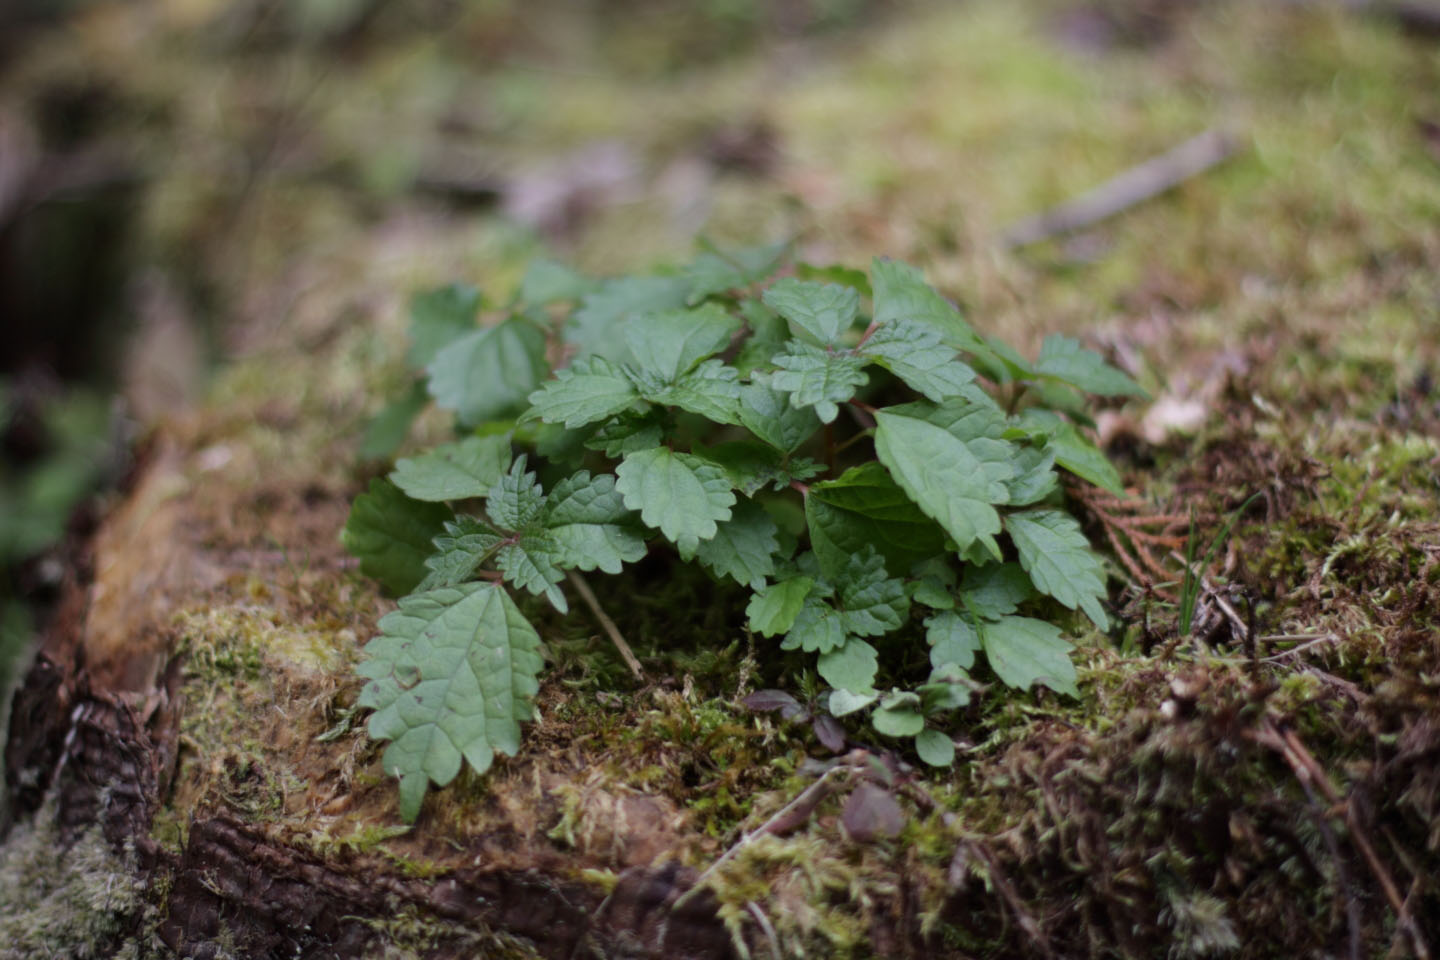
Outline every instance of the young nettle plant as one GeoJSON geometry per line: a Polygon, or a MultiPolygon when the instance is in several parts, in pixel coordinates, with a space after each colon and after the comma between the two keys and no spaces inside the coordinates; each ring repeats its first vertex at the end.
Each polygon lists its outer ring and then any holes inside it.
{"type": "MultiPolygon", "coordinates": [[[[1068,607],[1105,629],[1105,568],[1065,506],[1058,470],[1119,493],[1116,470],[1075,425],[1086,422],[1084,395],[1139,394],[1136,383],[1070,338],[1051,336],[1032,363],[998,340],[981,336],[910,265],[877,259],[869,272],[802,265],[778,281],[785,249],[769,247],[724,254],[711,250],[678,272],[591,281],[549,261],[532,267],[500,323],[478,327],[479,293],[457,286],[425,294],[414,303],[411,356],[430,398],[456,413],[464,438],[400,462],[355,502],[343,539],[367,572],[403,596],[366,649],[360,705],[371,708],[370,735],[388,741],[383,768],[400,778],[402,816],[414,819],[430,782],[444,786],[467,761],[478,773],[517,749],[542,667],[541,640],[512,598],[515,588],[543,596],[564,613],[566,570],[617,572],[659,547],[751,590],[747,627],[783,650],[811,655],[834,717],[868,711],[875,732],[912,739],[921,759],[938,766],[953,762],[952,712],[970,702],[978,654],[1001,682],[1021,690],[1036,684],[1077,695],[1069,641],[1051,616],[1068,607]]],[[[380,416],[366,445],[372,452],[399,442],[422,398],[412,394],[380,416]]]]}

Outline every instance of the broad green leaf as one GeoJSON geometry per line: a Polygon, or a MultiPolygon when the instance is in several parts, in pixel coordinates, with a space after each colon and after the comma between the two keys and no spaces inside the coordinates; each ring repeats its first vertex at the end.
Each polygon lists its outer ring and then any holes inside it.
{"type": "Polygon", "coordinates": [[[1009,344],[997,337],[985,337],[984,342],[986,350],[972,350],[972,357],[976,367],[987,377],[998,384],[1004,384],[1020,379],[1027,379],[1034,376],[1033,367],[1028,360],[1009,344]]]}
{"type": "Polygon", "coordinates": [[[925,402],[914,402],[885,408],[889,413],[924,421],[947,431],[961,441],[969,442],[982,439],[1000,441],[1005,439],[1009,428],[1004,413],[986,397],[977,400],[974,385],[967,385],[964,395],[940,404],[925,402]]]}
{"type": "Polygon", "coordinates": [[[810,577],[798,576],[759,588],[754,593],[747,606],[746,613],[751,629],[769,638],[789,631],[801,609],[814,582],[810,577]]]}
{"type": "Polygon", "coordinates": [[[434,501],[457,500],[487,495],[492,485],[504,474],[511,461],[510,435],[491,435],[482,437],[470,437],[458,442],[437,447],[423,455],[398,461],[389,478],[409,496],[417,500],[434,501]]]}
{"type": "Polygon", "coordinates": [[[680,376],[674,383],[657,390],[645,392],[645,399],[660,405],[678,407],[689,412],[699,414],[716,423],[739,424],[739,401],[742,388],[738,381],[738,371],[719,360],[707,360],[691,371],[680,376]]]}
{"type": "Polygon", "coordinates": [[[907,589],[913,601],[936,610],[950,610],[956,607],[953,584],[948,586],[938,578],[931,576],[925,576],[908,585],[907,589]]]}
{"type": "Polygon", "coordinates": [[[771,286],[763,295],[763,302],[789,321],[797,334],[821,346],[835,346],[854,323],[859,311],[859,293],[855,290],[845,286],[800,281],[793,278],[784,278],[771,286]]]}
{"type": "Polygon", "coordinates": [[[387,403],[368,423],[358,451],[358,457],[367,460],[388,458],[403,444],[415,419],[430,401],[424,382],[418,378],[405,395],[387,403]]]}
{"type": "Polygon", "coordinates": [[[913,501],[948,532],[961,551],[977,540],[998,558],[999,550],[992,537],[1001,530],[999,514],[992,505],[1005,503],[1009,495],[1004,483],[1010,469],[1007,460],[995,458],[1007,454],[1003,444],[982,438],[968,444],[944,429],[926,421],[880,409],[877,413],[876,451],[878,457],[913,501]]]}
{"type": "Polygon", "coordinates": [[[1005,520],[1006,529],[1018,551],[1020,562],[1037,588],[1071,609],[1082,609],[1101,630],[1108,629],[1108,621],[1101,603],[1106,596],[1104,568],[1099,558],[1091,549],[1076,520],[1063,512],[1052,510],[1030,510],[1009,514],[1005,520]]]}
{"type": "Polygon", "coordinates": [[[775,571],[775,555],[779,550],[776,525],[763,508],[752,501],[745,500],[736,504],[729,520],[719,523],[714,537],[699,544],[695,558],[718,577],[729,576],[737,582],[759,590],[775,571]]]}
{"type": "Polygon", "coordinates": [[[962,317],[956,308],[925,283],[921,271],[905,263],[877,258],[872,264],[871,277],[874,290],[874,322],[881,325],[897,320],[907,320],[933,328],[948,346],[973,352],[989,352],[982,340],[962,317]]]}
{"type": "Polygon", "coordinates": [[[724,472],[717,466],[692,455],[658,447],[627,454],[617,469],[617,486],[627,507],[640,511],[642,520],[676,544],[683,559],[693,558],[701,540],[707,540],[717,535],[717,522],[730,519],[735,498],[724,472]]]}
{"type": "Polygon", "coordinates": [[[520,302],[529,306],[543,306],[558,302],[578,300],[595,288],[596,282],[565,265],[553,260],[541,258],[531,261],[522,280],[518,293],[520,302]]]}
{"type": "Polygon", "coordinates": [[[897,737],[915,736],[924,729],[924,718],[920,711],[921,702],[919,697],[911,692],[886,696],[871,716],[872,725],[876,731],[886,736],[897,737]]]}
{"type": "Polygon", "coordinates": [[[652,448],[660,445],[663,435],[663,429],[657,417],[653,415],[660,412],[652,410],[650,416],[621,416],[602,426],[584,445],[589,448],[603,451],[607,457],[616,458],[635,451],[652,448]]]}
{"type": "Polygon", "coordinates": [[[896,483],[882,465],[871,462],[848,470],[837,479],[812,485],[804,503],[813,548],[827,573],[837,573],[849,557],[869,544],[878,549],[892,570],[906,571],[917,562],[944,551],[944,535],[934,521],[924,514],[896,483]]]}
{"type": "Polygon", "coordinates": [[[930,646],[930,659],[932,666],[937,669],[947,664],[952,664],[967,670],[973,666],[975,652],[981,648],[980,639],[975,629],[964,616],[952,611],[944,611],[924,620],[927,640],[930,646]]]}
{"type": "Polygon", "coordinates": [[[1058,488],[1058,477],[1054,469],[1055,454],[1053,449],[1026,446],[1019,449],[1013,460],[1015,475],[1006,482],[1010,506],[1023,506],[1043,500],[1058,488]]]}
{"type": "Polygon", "coordinates": [[[407,594],[427,575],[426,560],[432,553],[432,540],[443,531],[445,523],[453,518],[451,510],[443,504],[428,503],[411,499],[387,479],[372,479],[368,492],[355,498],[341,536],[342,543],[351,554],[359,558],[361,572],[380,581],[391,594],[407,594]]]}
{"type": "Polygon", "coordinates": [[[989,664],[1002,681],[1014,688],[1027,689],[1035,683],[1040,683],[1055,691],[1077,697],[1076,672],[1070,658],[1070,644],[1062,637],[1060,629],[1046,622],[1027,617],[1007,616],[998,621],[984,624],[981,631],[982,644],[989,664]]]}
{"type": "Polygon", "coordinates": [[[834,688],[862,694],[872,692],[878,668],[878,661],[875,649],[868,642],[852,637],[838,650],[823,654],[818,658],[817,670],[821,677],[834,688]]]}
{"type": "Polygon", "coordinates": [[[902,580],[888,577],[883,557],[872,547],[868,545],[853,556],[842,571],[837,584],[842,611],[841,620],[847,633],[863,636],[880,636],[902,626],[909,612],[909,599],[902,580]]]}
{"type": "Polygon", "coordinates": [[[495,556],[495,567],[502,573],[504,580],[524,589],[535,595],[544,594],[554,607],[562,614],[568,613],[568,603],[556,584],[565,577],[559,565],[561,549],[548,531],[524,534],[515,542],[507,543],[498,550],[495,556]]]}
{"type": "Polygon", "coordinates": [[[457,339],[437,352],[427,368],[429,375],[428,390],[442,409],[455,410],[462,425],[472,425],[488,420],[516,415],[526,408],[528,398],[546,378],[548,369],[545,358],[545,335],[537,328],[524,320],[510,319],[494,327],[476,330],[457,339]]]}
{"type": "Polygon", "coordinates": [[[963,708],[969,704],[972,684],[965,670],[952,662],[933,669],[928,681],[916,689],[922,700],[922,712],[928,716],[941,712],[963,708]]]}
{"type": "Polygon", "coordinates": [[[770,245],[750,247],[724,251],[711,247],[702,252],[692,264],[685,269],[684,276],[691,282],[687,302],[693,305],[713,295],[747,287],[763,280],[774,274],[784,261],[789,249],[788,241],[770,245]]]}
{"type": "Polygon", "coordinates": [[[581,471],[557,484],[547,500],[542,521],[554,544],[554,563],[563,568],[577,567],[586,571],[598,569],[613,574],[621,572],[623,563],[639,561],[646,553],[645,542],[632,521],[633,515],[624,505],[623,498],[615,488],[615,477],[603,474],[592,479],[588,471],[581,471]]]}
{"type": "Polygon", "coordinates": [[[965,608],[981,617],[993,619],[1015,612],[1019,605],[1034,596],[1035,591],[1024,569],[1016,562],[967,567],[962,584],[965,608]]]}
{"type": "Polygon", "coordinates": [[[1144,396],[1145,392],[1127,375],[1106,363],[1098,353],[1084,348],[1078,340],[1054,333],[1046,338],[1034,367],[1037,373],[1060,380],[1089,393],[1104,396],[1116,396],[1127,395],[1144,396]]]}
{"type": "Polygon", "coordinates": [[[806,280],[836,283],[856,289],[862,296],[871,297],[872,293],[869,279],[864,270],[837,264],[820,265],[803,262],[796,262],[795,267],[796,274],[801,280],[806,280]]]}
{"type": "Polygon", "coordinates": [[[739,415],[742,424],[759,438],[784,453],[793,453],[820,428],[820,422],[813,408],[792,405],[788,394],[765,382],[753,382],[742,387],[739,415]]]}
{"type": "Polygon", "coordinates": [[[782,642],[782,649],[788,650],[799,649],[809,652],[829,653],[842,647],[846,642],[846,634],[841,614],[828,603],[817,596],[812,595],[806,597],[801,608],[782,642]]]}
{"type": "Polygon", "coordinates": [[[728,347],[731,337],[742,327],[742,322],[716,304],[707,304],[698,308],[654,313],[631,318],[624,326],[623,333],[638,369],[671,384],[704,360],[728,347]]]}
{"type": "Polygon", "coordinates": [[[474,329],[481,302],[481,295],[478,289],[468,285],[454,284],[415,294],[411,299],[409,308],[410,316],[409,336],[411,343],[407,356],[408,363],[415,369],[424,369],[440,350],[474,329]]]}
{"type": "Polygon", "coordinates": [[[617,363],[626,363],[634,361],[622,332],[631,319],[653,312],[677,309],[684,306],[692,282],[684,276],[653,275],[649,276],[626,276],[605,281],[599,289],[585,296],[580,306],[571,317],[565,340],[578,346],[581,356],[598,355],[617,363]]]}
{"type": "Polygon", "coordinates": [[[495,753],[516,754],[520,741],[520,723],[531,719],[541,663],[538,635],[499,585],[475,583],[437,589],[401,599],[398,609],[380,620],[380,634],[367,645],[359,673],[370,680],[360,694],[358,705],[376,710],[367,724],[372,738],[392,741],[381,758],[385,772],[401,777],[401,814],[408,823],[415,820],[428,783],[445,786],[458,774],[463,759],[479,774],[489,769],[495,753]]]}
{"type": "Polygon", "coordinates": [[[424,563],[429,572],[416,588],[418,592],[445,586],[452,586],[471,580],[481,565],[504,540],[492,529],[473,517],[463,515],[444,525],[445,534],[433,539],[435,551],[424,563]]]}
{"type": "Polygon", "coordinates": [[[954,357],[954,351],[941,346],[941,335],[934,329],[912,321],[900,319],[880,326],[870,338],[856,350],[858,354],[883,366],[913,389],[938,403],[961,395],[964,387],[975,379],[975,371],[954,357]]]}
{"type": "Polygon", "coordinates": [[[532,406],[529,413],[548,423],[563,423],[566,428],[573,429],[606,419],[626,409],[640,398],[633,384],[620,369],[599,356],[577,360],[568,368],[557,371],[555,379],[546,382],[540,389],[529,395],[528,399],[532,406]]]}
{"type": "Polygon", "coordinates": [[[865,708],[875,702],[879,696],[877,692],[856,693],[843,688],[839,688],[832,691],[828,701],[828,707],[833,717],[842,717],[865,708]]]}
{"type": "Polygon", "coordinates": [[[838,414],[837,404],[849,400],[857,389],[869,381],[863,369],[864,361],[847,351],[836,353],[798,341],[791,341],[786,348],[787,352],[774,357],[775,364],[781,368],[771,375],[771,385],[776,389],[789,392],[791,405],[797,407],[814,407],[817,415],[825,423],[831,423],[838,414]]]}
{"type": "Polygon", "coordinates": [[[769,445],[753,441],[733,441],[708,447],[697,444],[692,446],[692,453],[722,468],[730,480],[732,486],[749,496],[769,485],[774,485],[777,490],[789,483],[790,475],[782,466],[783,456],[769,445]]]}
{"type": "Polygon", "coordinates": [[[1019,421],[1020,429],[1030,436],[1044,439],[1047,450],[1052,451],[1058,465],[1087,481],[1119,496],[1125,495],[1120,475],[1102,451],[1082,435],[1074,425],[1048,411],[1029,409],[1022,414],[1019,421]]]}
{"type": "Polygon", "coordinates": [[[545,506],[545,497],[534,473],[525,471],[527,457],[522,455],[514,461],[509,471],[497,479],[487,495],[486,510],[491,520],[502,530],[515,531],[523,530],[539,518],[545,506]]]}
{"type": "Polygon", "coordinates": [[[915,744],[917,753],[925,764],[938,767],[947,767],[953,764],[955,756],[955,745],[951,737],[935,729],[926,729],[916,735],[915,744]]]}

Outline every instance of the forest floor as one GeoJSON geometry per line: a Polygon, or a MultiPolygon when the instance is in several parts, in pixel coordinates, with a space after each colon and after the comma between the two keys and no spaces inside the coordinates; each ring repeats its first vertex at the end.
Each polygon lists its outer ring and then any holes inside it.
{"type": "MultiPolygon", "coordinates": [[[[377,956],[650,954],[683,886],[839,763],[807,726],[745,711],[739,699],[759,687],[813,693],[743,630],[743,596],[642,565],[599,591],[654,682],[638,686],[583,612],[544,621],[550,665],[521,754],[432,795],[414,829],[399,824],[394,788],[354,712],[356,651],[391,605],[343,553],[337,538],[353,496],[386,467],[358,455],[368,419],[405,388],[406,301],[417,288],[465,279],[503,301],[534,256],[554,256],[597,276],[689,260],[699,231],[724,244],[793,238],[804,260],[864,266],[877,254],[915,262],[981,332],[1001,334],[1031,356],[1048,332],[1077,335],[1131,373],[1150,394],[1101,411],[1096,432],[1123,471],[1130,497],[1079,496],[1089,534],[1111,561],[1113,631],[1076,637],[1081,699],[991,690],[971,707],[960,763],[942,774],[890,757],[905,823],[897,839],[857,843],[840,828],[841,789],[784,833],[758,838],[706,878],[720,933],[697,918],[677,956],[1418,956],[1440,948],[1440,324],[1440,45],[1385,16],[1308,4],[885,4],[778,37],[660,3],[610,29],[497,3],[449,24],[350,21],[319,2],[312,18],[222,16],[221,3],[94,4],[11,59],[4,88],[33,105],[58,90],[99,112],[85,139],[135,175],[124,304],[135,328],[118,380],[146,425],[132,477],[89,542],[68,545],[72,586],[44,641],[56,662],[83,652],[88,689],[114,692],[162,758],[138,838],[117,852],[57,812],[11,730],[10,786],[20,816],[0,853],[0,956],[247,955],[292,948],[377,956]],[[1002,242],[1008,228],[1208,130],[1234,144],[1228,159],[1092,227],[1015,249],[1002,242]],[[294,931],[305,904],[212,874],[221,854],[253,871],[262,850],[280,873],[322,864],[328,898],[352,898],[364,935],[341,925],[324,944],[294,931]],[[1221,533],[1194,635],[1177,629],[1178,554],[1221,533]],[[506,878],[495,909],[454,905],[492,874],[506,878]],[[740,53],[702,43],[722,28],[741,31],[740,53]],[[548,891],[518,897],[522,876],[548,891]]],[[[411,445],[444,435],[444,418],[424,417],[411,445]]]]}

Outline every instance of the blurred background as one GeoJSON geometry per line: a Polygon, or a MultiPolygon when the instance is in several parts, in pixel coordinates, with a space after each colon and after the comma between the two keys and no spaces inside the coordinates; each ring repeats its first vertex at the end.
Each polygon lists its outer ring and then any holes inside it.
{"type": "Polygon", "coordinates": [[[1300,409],[1365,420],[1394,415],[1398,398],[1429,390],[1440,285],[1440,4],[1053,0],[943,3],[903,0],[9,0],[0,10],[0,686],[64,583],[84,565],[83,536],[122,488],[149,431],[205,398],[215,371],[242,359],[330,362],[340,342],[360,382],[335,409],[359,424],[380,406],[403,347],[404,300],[423,285],[464,279],[504,296],[532,257],[546,254],[598,275],[688,260],[698,235],[744,245],[793,237],[806,260],[864,266],[877,254],[913,260],[985,330],[1032,348],[1047,331],[1080,332],[1140,378],[1157,400],[1150,412],[1102,422],[1102,437],[1140,469],[1202,423],[1222,391],[1255,382],[1300,409]],[[1205,134],[1219,149],[1159,197],[1131,196],[1111,218],[1035,233],[1015,226],[1205,134]]]}

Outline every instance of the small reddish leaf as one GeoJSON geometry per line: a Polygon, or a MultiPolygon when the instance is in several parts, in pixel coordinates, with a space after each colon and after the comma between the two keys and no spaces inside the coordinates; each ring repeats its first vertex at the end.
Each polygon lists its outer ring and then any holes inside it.
{"type": "Polygon", "coordinates": [[[857,842],[871,842],[879,838],[889,838],[898,835],[904,824],[904,814],[898,803],[889,791],[870,783],[862,782],[852,792],[842,812],[842,822],[848,835],[857,842]]]}
{"type": "Polygon", "coordinates": [[[817,738],[826,748],[835,753],[840,753],[844,751],[847,742],[843,725],[833,717],[826,715],[815,716],[813,723],[813,729],[817,738]]]}

